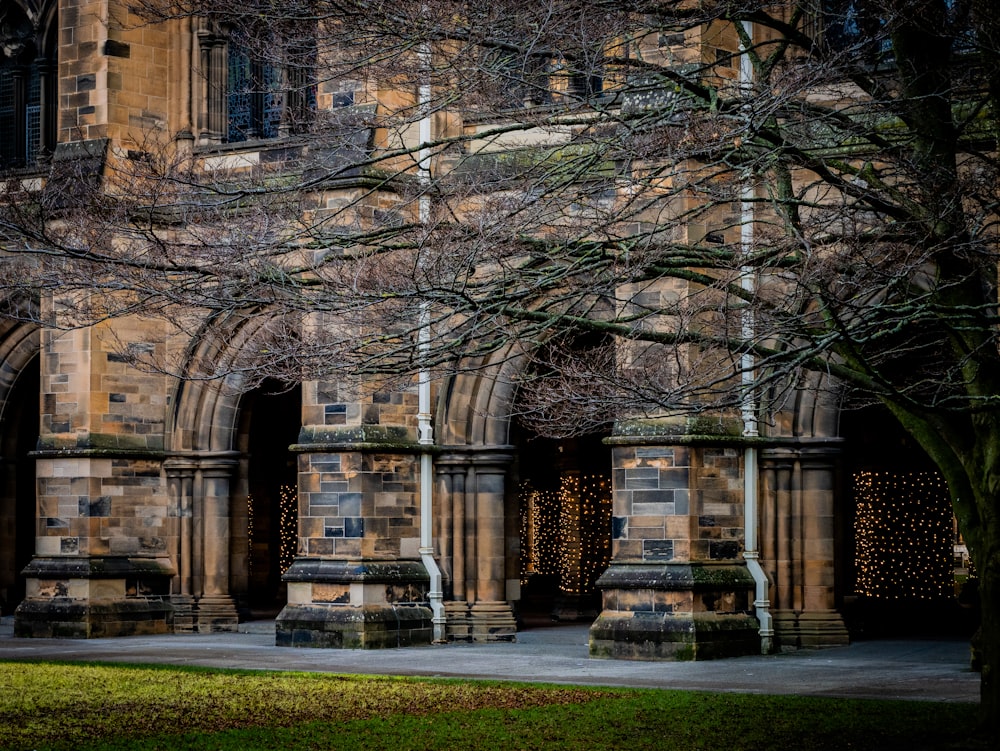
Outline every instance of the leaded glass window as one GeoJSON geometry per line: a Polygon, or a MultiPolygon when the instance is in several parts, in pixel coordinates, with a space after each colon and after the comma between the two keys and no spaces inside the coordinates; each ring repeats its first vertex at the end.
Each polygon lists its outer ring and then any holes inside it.
{"type": "Polygon", "coordinates": [[[36,60],[26,65],[7,58],[0,58],[0,168],[19,167],[29,167],[37,163],[41,140],[41,109],[39,72],[36,60]]]}
{"type": "Polygon", "coordinates": [[[255,57],[237,37],[229,40],[228,63],[228,124],[226,140],[230,142],[240,142],[250,139],[278,137],[284,102],[281,90],[282,81],[281,70],[275,65],[255,57]]]}

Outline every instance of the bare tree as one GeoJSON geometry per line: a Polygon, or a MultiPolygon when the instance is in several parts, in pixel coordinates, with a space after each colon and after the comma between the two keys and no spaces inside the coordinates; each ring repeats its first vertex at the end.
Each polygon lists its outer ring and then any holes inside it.
{"type": "Polygon", "coordinates": [[[218,377],[220,367],[241,369],[247,380],[364,376],[405,381],[424,368],[446,376],[500,352],[534,361],[522,386],[527,419],[548,435],[567,435],[614,419],[698,413],[725,418],[754,403],[765,417],[811,372],[827,373],[842,388],[887,407],[941,468],[980,577],[982,608],[982,718],[995,737],[1000,709],[1000,358],[997,313],[997,116],[1000,99],[1000,13],[989,0],[702,2],[383,2],[322,0],[284,4],[149,0],[135,10],[150,23],[191,19],[239,37],[260,69],[282,70],[292,144],[280,161],[253,166],[211,159],[163,133],[105,160],[102,190],[87,189],[86,174],[60,174],[41,194],[10,182],[0,209],[5,291],[12,298],[51,299],[76,311],[78,324],[117,315],[162,316],[206,335],[232,317],[270,315],[269,342],[241,360],[182,377],[218,377]],[[421,136],[421,121],[433,122],[432,137],[421,136]]]}

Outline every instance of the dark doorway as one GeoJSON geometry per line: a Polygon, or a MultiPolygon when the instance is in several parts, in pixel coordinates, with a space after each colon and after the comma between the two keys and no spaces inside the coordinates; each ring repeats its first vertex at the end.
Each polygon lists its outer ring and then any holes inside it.
{"type": "Polygon", "coordinates": [[[301,388],[268,381],[257,389],[245,395],[241,401],[241,442],[246,456],[246,570],[247,584],[246,604],[251,618],[263,618],[275,616],[286,603],[286,586],[281,578],[295,557],[297,541],[297,456],[288,449],[298,441],[301,419],[301,388]]]}
{"type": "Polygon", "coordinates": [[[844,541],[843,609],[853,637],[905,637],[970,636],[978,624],[978,604],[975,592],[975,579],[953,516],[946,483],[928,456],[883,407],[870,406],[841,413],[841,435],[846,439],[844,473],[845,500],[841,528],[844,541]]]}
{"type": "Polygon", "coordinates": [[[592,620],[600,613],[600,595],[594,584],[610,563],[612,503],[609,448],[603,444],[599,434],[559,440],[531,436],[520,442],[518,495],[520,516],[520,563],[521,595],[519,615],[523,626],[540,625],[547,622],[592,620]]]}
{"type": "Polygon", "coordinates": [[[36,488],[35,463],[31,454],[36,448],[39,435],[40,376],[39,360],[36,356],[17,376],[5,402],[0,420],[0,503],[0,615],[10,615],[25,596],[25,582],[21,572],[33,556],[36,531],[36,488]]]}

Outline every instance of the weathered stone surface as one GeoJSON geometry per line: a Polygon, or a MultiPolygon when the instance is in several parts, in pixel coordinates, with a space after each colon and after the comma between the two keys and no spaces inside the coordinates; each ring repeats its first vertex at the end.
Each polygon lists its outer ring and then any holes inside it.
{"type": "Polygon", "coordinates": [[[372,649],[411,646],[430,643],[433,636],[430,607],[416,605],[359,605],[287,605],[275,621],[277,646],[351,648],[372,649]]]}
{"type": "Polygon", "coordinates": [[[82,600],[66,597],[56,597],[45,599],[25,599],[15,611],[14,632],[17,637],[68,638],[93,638],[147,634],[169,633],[172,629],[173,608],[166,600],[159,598],[133,598],[113,600],[82,600]]]}
{"type": "Polygon", "coordinates": [[[695,613],[613,612],[605,610],[591,627],[589,650],[591,657],[642,660],[701,660],[760,653],[757,619],[746,613],[695,613]]]}

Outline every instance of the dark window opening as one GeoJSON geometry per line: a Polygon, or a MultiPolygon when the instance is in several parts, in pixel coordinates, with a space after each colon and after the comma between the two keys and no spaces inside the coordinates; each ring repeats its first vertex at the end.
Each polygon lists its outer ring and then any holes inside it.
{"type": "Polygon", "coordinates": [[[235,34],[229,39],[227,58],[227,110],[226,141],[232,143],[256,139],[268,139],[287,134],[304,132],[311,122],[316,104],[315,69],[315,45],[300,45],[283,50],[281,60],[267,60],[256,54],[245,40],[235,34]]]}
{"type": "Polygon", "coordinates": [[[45,121],[52,119],[54,111],[54,61],[45,59],[39,52],[39,43],[32,25],[24,18],[8,18],[2,30],[0,49],[0,169],[33,167],[54,146],[54,124],[45,121]]]}
{"type": "MultiPolygon", "coordinates": [[[[890,35],[891,19],[886,16],[884,5],[866,0],[824,0],[822,6],[823,32],[824,41],[829,49],[836,52],[851,51],[867,64],[891,66],[893,62],[892,41],[890,35]]],[[[968,54],[975,49],[975,36],[969,15],[969,4],[958,0],[945,0],[946,10],[945,25],[940,31],[951,38],[952,54],[968,54]]]]}
{"type": "Polygon", "coordinates": [[[487,85],[498,90],[499,106],[513,108],[550,103],[551,99],[549,72],[549,62],[547,57],[533,54],[525,54],[516,49],[500,48],[492,48],[484,51],[479,64],[487,79],[487,85]]]}
{"type": "Polygon", "coordinates": [[[246,47],[234,39],[230,39],[228,54],[228,84],[227,88],[228,122],[226,141],[239,142],[257,138],[277,138],[282,113],[281,80],[280,71],[273,65],[252,57],[246,47]]]}
{"type": "Polygon", "coordinates": [[[581,54],[568,57],[566,63],[568,71],[567,92],[570,97],[585,100],[593,99],[601,95],[604,85],[604,69],[603,58],[599,51],[585,51],[581,54]]]}

